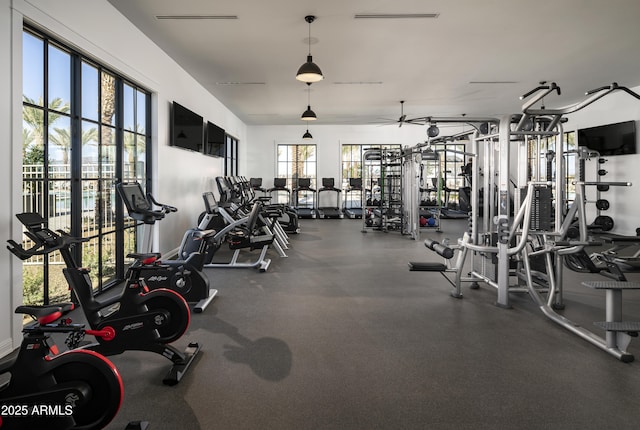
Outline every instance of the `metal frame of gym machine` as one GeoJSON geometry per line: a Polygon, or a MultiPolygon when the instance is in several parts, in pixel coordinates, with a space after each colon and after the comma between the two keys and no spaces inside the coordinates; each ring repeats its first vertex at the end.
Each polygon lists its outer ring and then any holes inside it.
{"type": "Polygon", "coordinates": [[[403,171],[404,165],[404,150],[400,144],[390,144],[386,145],[374,145],[363,152],[363,160],[362,227],[361,233],[367,233],[368,229],[385,232],[396,231],[406,235],[406,223],[404,219],[405,212],[403,208],[404,202],[404,195],[403,188],[405,184],[403,171]],[[380,200],[375,199],[374,180],[378,180],[376,184],[380,190],[380,200]],[[377,167],[381,173],[376,179],[373,175],[377,167]],[[367,203],[367,192],[370,193],[371,202],[367,203]]]}
{"type": "MultiPolygon", "coordinates": [[[[542,84],[524,95],[520,99],[531,98],[522,106],[522,114],[502,116],[496,131],[483,136],[476,134],[472,140],[473,150],[477,155],[481,147],[484,152],[483,168],[484,199],[483,234],[478,233],[479,219],[476,210],[472,214],[470,230],[458,242],[458,260],[451,272],[455,272],[454,288],[450,295],[457,298],[462,298],[461,282],[472,282],[471,288],[477,288],[479,281],[497,288],[497,307],[510,308],[509,294],[513,292],[527,292],[546,316],[556,323],[624,362],[632,361],[634,356],[626,351],[631,339],[640,329],[640,323],[620,321],[622,312],[621,290],[640,288],[640,283],[628,283],[622,286],[620,282],[584,282],[587,287],[607,290],[606,301],[606,322],[599,324],[607,330],[604,338],[558,314],[555,309],[563,309],[562,284],[563,256],[580,251],[589,244],[586,224],[584,188],[590,185],[631,186],[626,182],[596,182],[576,181],[576,193],[574,201],[567,213],[563,213],[565,181],[563,154],[555,152],[555,180],[529,180],[527,170],[527,139],[556,136],[556,148],[563,148],[562,116],[581,110],[608,94],[620,90],[640,100],[640,95],[615,83],[587,92],[587,100],[566,107],[554,109],[532,107],[554,91],[560,94],[560,88],[554,83],[542,84]],[[553,227],[537,226],[535,217],[540,204],[537,193],[541,189],[556,190],[553,227]],[[531,261],[532,257],[544,258],[546,289],[535,283],[531,261]],[[519,266],[520,280],[525,286],[511,287],[509,281],[514,260],[519,266]],[[517,166],[514,192],[514,217],[510,215],[511,209],[510,164],[517,166]],[[576,215],[579,222],[579,239],[567,241],[567,232],[576,215]],[[468,277],[462,277],[463,265],[470,250],[473,268],[468,277]],[[517,162],[513,164],[510,153],[515,142],[517,162]],[[540,244],[536,249],[530,246],[534,238],[540,244]]],[[[473,164],[473,182],[479,185],[479,165],[473,164]]],[[[472,192],[472,207],[476,207],[479,186],[472,192]]]]}
{"type": "MultiPolygon", "coordinates": [[[[470,139],[477,135],[483,130],[488,130],[489,124],[499,122],[496,118],[484,117],[423,117],[410,120],[414,124],[425,123],[444,123],[466,125],[470,125],[473,129],[459,132],[453,135],[427,140],[403,151],[403,200],[405,204],[404,211],[405,233],[411,235],[412,239],[419,240],[420,236],[419,214],[420,200],[419,172],[420,164],[426,161],[435,161],[438,173],[437,190],[437,197],[438,203],[436,207],[437,211],[434,215],[436,219],[435,231],[441,232],[440,211],[442,204],[442,181],[440,181],[440,157],[447,152],[462,154],[467,157],[476,158],[477,152],[450,150],[432,150],[431,145],[436,142],[457,141],[461,139],[470,139]]],[[[476,207],[477,201],[473,196],[477,193],[472,193],[472,207],[476,207]]],[[[477,167],[477,163],[472,164],[477,167]]]]}

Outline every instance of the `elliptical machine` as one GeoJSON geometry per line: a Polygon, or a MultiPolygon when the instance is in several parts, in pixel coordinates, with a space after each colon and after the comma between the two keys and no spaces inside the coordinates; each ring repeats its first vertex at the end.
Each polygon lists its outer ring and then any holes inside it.
{"type": "Polygon", "coordinates": [[[186,332],[190,322],[190,311],[189,306],[182,296],[172,290],[160,288],[149,291],[144,280],[141,276],[142,266],[133,265],[127,273],[127,278],[121,293],[104,300],[98,300],[93,294],[93,289],[88,269],[79,267],[73,258],[71,247],[88,239],[72,237],[61,231],[54,232],[45,226],[46,222],[38,213],[23,213],[16,216],[28,230],[24,233],[35,243],[31,248],[25,249],[13,240],[8,240],[8,249],[22,260],[38,255],[45,255],[58,250],[66,264],[63,274],[78,300],[90,327],[94,330],[110,332],[109,336],[97,337],[97,342],[83,347],[107,356],[120,354],[128,350],[136,350],[154,352],[172,361],[173,365],[163,380],[165,385],[174,385],[178,383],[193,361],[200,349],[199,343],[191,342],[183,353],[168,344],[177,340],[186,332]]]}
{"type": "Polygon", "coordinates": [[[60,353],[50,333],[68,333],[68,340],[76,339],[84,333],[108,337],[110,332],[85,330],[83,325],[68,323],[64,320],[53,323],[74,308],[72,304],[65,304],[38,306],[18,306],[14,313],[31,315],[36,321],[23,327],[24,337],[16,355],[4,360],[0,366],[0,375],[10,374],[10,378],[0,385],[0,426],[3,430],[24,429],[50,429],[54,430],[103,428],[115,417],[119,410],[124,396],[122,379],[114,365],[102,355],[88,350],[74,349],[60,353]]]}
{"type": "MultiPolygon", "coordinates": [[[[144,253],[133,253],[126,256],[136,260],[130,268],[139,270],[139,276],[144,279],[148,288],[152,290],[159,288],[168,288],[177,292],[184,297],[187,302],[194,303],[193,309],[194,313],[201,313],[211,303],[218,290],[210,288],[209,278],[202,272],[203,266],[203,256],[198,253],[193,253],[180,260],[160,260],[161,254],[151,252],[151,238],[152,228],[156,221],[163,219],[167,213],[176,212],[178,208],[157,202],[149,192],[145,197],[141,186],[138,182],[116,183],[116,189],[125,204],[130,218],[144,223],[143,236],[143,245],[144,253]],[[160,209],[154,210],[154,205],[160,209]]],[[[214,235],[216,231],[199,231],[197,240],[204,240],[214,235]]]]}

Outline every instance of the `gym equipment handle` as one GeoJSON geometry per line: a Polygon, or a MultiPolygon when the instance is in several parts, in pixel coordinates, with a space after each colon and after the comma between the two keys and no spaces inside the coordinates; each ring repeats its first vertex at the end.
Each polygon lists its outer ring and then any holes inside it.
{"type": "Polygon", "coordinates": [[[441,256],[446,259],[451,259],[453,256],[453,250],[447,246],[442,244],[437,241],[429,239],[424,239],[424,245],[441,256]]]}

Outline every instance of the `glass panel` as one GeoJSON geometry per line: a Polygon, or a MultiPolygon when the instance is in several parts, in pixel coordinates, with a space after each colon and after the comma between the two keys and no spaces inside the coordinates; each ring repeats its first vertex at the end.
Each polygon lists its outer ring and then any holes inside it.
{"type": "Polygon", "coordinates": [[[116,130],[111,127],[103,126],[102,129],[101,143],[99,147],[100,153],[100,176],[103,178],[115,178],[116,156],[115,136],[116,130]]]}
{"type": "Polygon", "coordinates": [[[81,68],[82,82],[82,118],[98,121],[99,116],[98,101],[98,70],[93,66],[83,61],[81,68]]]}
{"type": "Polygon", "coordinates": [[[102,109],[102,114],[101,121],[106,124],[115,125],[116,97],[116,79],[114,76],[104,72],[101,72],[101,93],[102,101],[101,105],[102,109]]]}
{"type": "Polygon", "coordinates": [[[136,144],[136,135],[133,133],[124,131],[123,148],[123,179],[131,179],[135,178],[136,144]]]}
{"type": "Polygon", "coordinates": [[[140,134],[145,134],[146,130],[145,124],[146,114],[146,94],[140,91],[136,91],[136,129],[140,134]]]}
{"type": "Polygon", "coordinates": [[[126,265],[130,264],[134,261],[131,259],[127,259],[126,256],[132,253],[136,253],[136,228],[132,226],[136,223],[127,217],[125,217],[125,223],[131,227],[124,229],[124,233],[123,254],[125,255],[126,265]]]}
{"type": "Polygon", "coordinates": [[[49,265],[48,269],[49,279],[49,302],[51,303],[70,302],[70,291],[62,270],[66,267],[59,251],[49,255],[49,265]]]}
{"type": "Polygon", "coordinates": [[[39,305],[44,304],[44,266],[42,262],[42,257],[34,257],[24,262],[23,267],[23,303],[26,305],[39,305]]]}
{"type": "Polygon", "coordinates": [[[23,32],[23,100],[28,103],[44,106],[44,47],[44,41],[27,32],[23,32]]]}
{"type": "Polygon", "coordinates": [[[134,89],[129,85],[125,84],[124,87],[123,98],[124,106],[123,110],[124,118],[124,123],[123,125],[126,130],[135,131],[134,116],[134,89]]]}
{"type": "Polygon", "coordinates": [[[98,180],[82,180],[82,229],[84,238],[99,234],[99,221],[101,208],[100,207],[100,201],[98,197],[98,180]]]}
{"type": "Polygon", "coordinates": [[[48,45],[48,87],[49,97],[48,101],[50,109],[62,112],[69,112],[71,96],[70,88],[71,76],[71,58],[69,54],[52,45],[48,45]]]}
{"type": "Polygon", "coordinates": [[[97,290],[99,285],[100,258],[99,247],[99,238],[92,238],[92,239],[82,244],[82,266],[89,269],[89,274],[93,288],[94,294],[97,290]]]}
{"type": "MultiPolygon", "coordinates": [[[[23,111],[23,166],[29,170],[34,169],[40,173],[38,177],[42,177],[42,167],[44,164],[44,112],[40,109],[24,106],[23,111]]],[[[32,171],[28,174],[31,178],[32,171]]]]}
{"type": "MultiPolygon", "coordinates": [[[[566,192],[567,205],[574,201],[575,197],[575,186],[574,182],[576,181],[576,154],[569,152],[565,158],[566,192]]],[[[564,134],[564,140],[567,151],[576,151],[575,132],[569,132],[564,134]]]]}
{"type": "Polygon", "coordinates": [[[59,229],[69,232],[71,229],[71,204],[70,181],[49,181],[49,206],[48,227],[54,231],[59,229]]]}
{"type": "Polygon", "coordinates": [[[71,147],[70,118],[65,116],[59,116],[52,121],[51,120],[52,115],[50,116],[48,150],[49,166],[49,173],[50,177],[59,178],[70,178],[71,147]]]}
{"type": "Polygon", "coordinates": [[[114,232],[110,234],[106,234],[102,236],[102,260],[101,265],[102,269],[101,286],[115,279],[116,275],[116,236],[114,232]]]}
{"type": "Polygon", "coordinates": [[[291,147],[288,145],[278,145],[278,151],[277,155],[278,157],[278,161],[287,161],[291,159],[291,147]]]}
{"type": "Polygon", "coordinates": [[[99,174],[99,166],[98,129],[96,124],[91,122],[83,121],[82,124],[82,178],[97,178],[99,174]]]}
{"type": "Polygon", "coordinates": [[[23,195],[22,212],[36,212],[42,214],[43,212],[43,204],[46,193],[44,193],[44,183],[40,180],[23,180],[23,195]]]}
{"type": "Polygon", "coordinates": [[[145,177],[146,161],[146,137],[142,135],[137,135],[135,153],[135,170],[136,178],[143,182],[145,177]]]}
{"type": "Polygon", "coordinates": [[[100,206],[100,225],[104,232],[114,231],[116,226],[115,221],[115,209],[114,211],[115,193],[114,180],[110,179],[106,180],[100,181],[99,197],[101,201],[100,206]]]}

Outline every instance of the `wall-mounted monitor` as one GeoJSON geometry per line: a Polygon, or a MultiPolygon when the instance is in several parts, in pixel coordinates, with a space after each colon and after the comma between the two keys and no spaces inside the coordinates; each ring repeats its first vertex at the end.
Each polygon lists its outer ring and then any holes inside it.
{"type": "Polygon", "coordinates": [[[204,153],[207,155],[217,157],[225,157],[225,143],[226,135],[225,130],[210,122],[207,122],[206,134],[205,147],[204,153]]]}
{"type": "Polygon", "coordinates": [[[588,128],[578,130],[578,144],[599,152],[600,156],[606,156],[632,154],[636,154],[636,132],[635,121],[617,123],[588,128]]]}
{"type": "Polygon", "coordinates": [[[204,121],[203,117],[174,101],[172,105],[171,116],[170,129],[171,136],[170,145],[198,152],[203,152],[204,121]]]}

